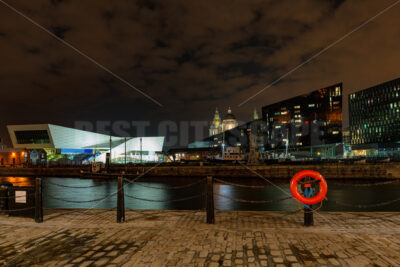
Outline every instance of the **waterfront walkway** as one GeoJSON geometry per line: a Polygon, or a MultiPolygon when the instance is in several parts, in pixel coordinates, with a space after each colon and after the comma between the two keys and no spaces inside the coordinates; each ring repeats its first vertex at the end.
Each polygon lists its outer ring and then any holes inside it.
{"type": "Polygon", "coordinates": [[[205,225],[205,211],[126,211],[126,223],[116,224],[116,211],[94,210],[46,210],[43,223],[37,224],[32,219],[11,217],[0,215],[0,265],[9,266],[304,266],[400,266],[400,213],[354,213],[320,212],[314,216],[316,227],[302,227],[303,213],[265,212],[240,212],[216,211],[216,225],[205,225]]]}

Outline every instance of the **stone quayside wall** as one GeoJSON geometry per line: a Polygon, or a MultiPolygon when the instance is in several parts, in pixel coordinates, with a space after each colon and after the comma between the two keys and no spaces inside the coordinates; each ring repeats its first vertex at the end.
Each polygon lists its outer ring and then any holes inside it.
{"type": "MultiPolygon", "coordinates": [[[[127,172],[132,175],[148,172],[145,176],[170,177],[205,177],[209,175],[216,177],[223,177],[246,178],[262,176],[266,178],[278,178],[289,179],[299,171],[307,169],[318,171],[327,179],[338,178],[348,179],[393,178],[400,178],[400,163],[386,163],[384,164],[332,164],[298,165],[278,165],[256,166],[245,166],[235,165],[231,166],[227,165],[223,166],[169,166],[147,167],[130,167],[127,172]]],[[[81,177],[80,173],[81,169],[75,168],[0,168],[0,176],[40,176],[63,177],[81,177]]],[[[112,173],[121,172],[125,168],[112,168],[112,173]]]]}

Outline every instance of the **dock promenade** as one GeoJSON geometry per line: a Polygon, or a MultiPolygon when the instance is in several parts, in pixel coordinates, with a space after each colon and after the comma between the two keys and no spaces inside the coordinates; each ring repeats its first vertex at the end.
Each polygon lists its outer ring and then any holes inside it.
{"type": "Polygon", "coordinates": [[[314,214],[315,226],[303,227],[303,212],[286,212],[216,211],[216,222],[213,226],[205,223],[205,211],[126,211],[126,222],[117,224],[115,210],[80,210],[46,209],[44,223],[36,223],[31,219],[0,215],[0,265],[7,266],[211,266],[336,266],[400,266],[400,213],[364,213],[318,212],[314,214]]]}

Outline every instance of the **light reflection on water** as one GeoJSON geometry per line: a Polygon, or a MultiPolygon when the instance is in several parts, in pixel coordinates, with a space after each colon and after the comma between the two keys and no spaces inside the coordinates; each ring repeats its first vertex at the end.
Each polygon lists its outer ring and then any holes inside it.
{"type": "MultiPolygon", "coordinates": [[[[117,180],[84,179],[72,178],[43,178],[43,196],[44,206],[48,208],[96,208],[101,209],[116,208],[117,196],[113,194],[117,192],[117,180]],[[51,183],[76,187],[89,187],[87,188],[69,188],[57,186],[51,183]],[[82,201],[82,203],[74,203],[53,199],[52,197],[78,202],[82,201]],[[95,202],[84,202],[101,198],[106,198],[95,202]]],[[[214,186],[216,209],[225,210],[258,210],[293,211],[299,208],[297,202],[291,199],[272,203],[243,203],[219,196],[217,194],[233,198],[247,200],[262,200],[279,199],[290,196],[289,180],[272,180],[276,187],[259,180],[249,179],[236,179],[231,181],[235,183],[258,185],[265,185],[265,188],[245,188],[217,183],[214,186]]],[[[346,181],[344,185],[336,185],[334,180],[328,180],[328,201],[325,201],[321,210],[328,211],[400,211],[400,201],[382,207],[366,208],[358,208],[339,205],[335,201],[352,204],[371,204],[384,202],[400,198],[400,181],[390,184],[366,187],[356,187],[351,185],[365,183],[361,180],[353,181],[346,181]]],[[[125,207],[129,209],[152,210],[192,210],[205,209],[205,196],[181,202],[160,202],[156,200],[165,201],[184,198],[201,194],[205,189],[205,183],[196,184],[192,187],[179,189],[159,189],[143,187],[138,184],[125,183],[124,191],[126,195],[154,201],[146,201],[125,197],[125,207]]],[[[142,178],[143,184],[162,188],[192,183],[200,178],[150,178],[142,178]]],[[[34,178],[18,177],[2,177],[0,181],[8,181],[17,186],[34,186],[34,178]]],[[[367,183],[374,183],[374,181],[368,181],[367,183]]]]}

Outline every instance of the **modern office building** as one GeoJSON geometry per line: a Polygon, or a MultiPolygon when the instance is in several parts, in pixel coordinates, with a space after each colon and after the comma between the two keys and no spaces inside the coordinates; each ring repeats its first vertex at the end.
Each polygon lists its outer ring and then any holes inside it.
{"type": "Polygon", "coordinates": [[[400,78],[349,94],[349,124],[351,136],[351,140],[352,152],[354,156],[379,157],[400,157],[400,78]]]}
{"type": "Polygon", "coordinates": [[[342,140],[342,82],[302,95],[263,107],[262,112],[263,119],[267,124],[265,134],[265,150],[274,157],[291,154],[296,156],[329,158],[342,156],[342,147],[340,147],[342,140]]]}
{"type": "Polygon", "coordinates": [[[43,149],[47,152],[47,161],[56,161],[68,159],[77,162],[85,163],[94,160],[104,162],[106,161],[106,154],[111,152],[111,161],[117,163],[121,163],[125,161],[125,153],[126,151],[127,162],[153,162],[158,160],[157,152],[163,151],[164,137],[138,137],[128,138],[111,136],[97,133],[70,128],[49,124],[36,124],[34,125],[17,125],[7,126],[13,146],[15,149],[43,149]]]}

